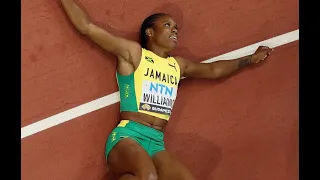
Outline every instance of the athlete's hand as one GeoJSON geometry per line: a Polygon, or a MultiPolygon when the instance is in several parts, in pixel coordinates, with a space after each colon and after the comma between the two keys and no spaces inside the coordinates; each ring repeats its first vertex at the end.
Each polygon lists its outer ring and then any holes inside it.
{"type": "Polygon", "coordinates": [[[258,48],[252,56],[251,61],[251,63],[257,63],[261,61],[266,59],[274,49],[270,48],[266,46],[259,46],[258,48]]]}

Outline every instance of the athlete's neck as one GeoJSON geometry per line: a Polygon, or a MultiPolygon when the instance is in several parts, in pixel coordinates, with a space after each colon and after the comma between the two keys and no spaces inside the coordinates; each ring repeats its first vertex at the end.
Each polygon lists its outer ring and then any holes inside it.
{"type": "Polygon", "coordinates": [[[165,49],[160,47],[153,44],[149,44],[151,45],[147,45],[147,49],[151,51],[155,54],[163,58],[167,58],[169,55],[169,51],[165,49]]]}

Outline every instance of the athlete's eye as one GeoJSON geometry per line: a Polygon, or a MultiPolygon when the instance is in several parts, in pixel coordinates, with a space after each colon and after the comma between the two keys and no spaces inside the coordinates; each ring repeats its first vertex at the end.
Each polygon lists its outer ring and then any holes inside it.
{"type": "Polygon", "coordinates": [[[169,23],[165,23],[164,26],[169,27],[170,27],[170,24],[169,23]]]}

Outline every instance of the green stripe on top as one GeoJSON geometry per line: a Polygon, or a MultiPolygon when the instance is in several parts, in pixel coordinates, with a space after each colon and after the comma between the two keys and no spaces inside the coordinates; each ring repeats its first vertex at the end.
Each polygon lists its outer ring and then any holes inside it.
{"type": "Polygon", "coordinates": [[[138,112],[138,109],[136,101],[135,89],[134,78],[134,73],[131,74],[127,76],[124,76],[116,72],[116,76],[118,84],[120,95],[120,111],[129,111],[138,112]]]}

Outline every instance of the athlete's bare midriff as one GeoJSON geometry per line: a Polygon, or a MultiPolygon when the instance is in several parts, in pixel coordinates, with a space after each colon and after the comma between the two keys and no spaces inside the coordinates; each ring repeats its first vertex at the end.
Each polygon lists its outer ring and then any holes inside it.
{"type": "Polygon", "coordinates": [[[141,113],[137,112],[121,112],[120,115],[120,119],[123,120],[131,120],[145,125],[153,128],[160,131],[164,132],[166,126],[168,122],[167,120],[161,119],[156,117],[141,113]]]}

